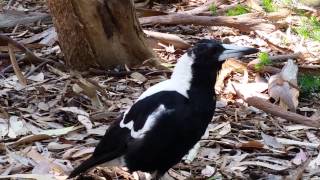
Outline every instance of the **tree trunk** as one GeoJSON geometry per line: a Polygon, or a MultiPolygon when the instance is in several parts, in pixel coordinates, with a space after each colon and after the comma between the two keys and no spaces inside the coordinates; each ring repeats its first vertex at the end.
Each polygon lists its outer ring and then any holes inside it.
{"type": "Polygon", "coordinates": [[[49,8],[53,17],[53,21],[58,34],[59,42],[65,57],[66,64],[76,69],[84,70],[90,67],[97,67],[108,68],[117,65],[123,65],[125,64],[130,66],[143,63],[143,61],[154,58],[154,54],[145,41],[143,32],[138,22],[132,0],[47,0],[49,8]]]}

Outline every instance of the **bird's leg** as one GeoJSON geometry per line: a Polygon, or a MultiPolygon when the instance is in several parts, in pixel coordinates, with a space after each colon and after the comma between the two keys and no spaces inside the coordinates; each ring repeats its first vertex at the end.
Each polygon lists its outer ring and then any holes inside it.
{"type": "Polygon", "coordinates": [[[135,180],[152,180],[152,175],[149,173],[144,172],[146,173],[143,172],[137,171],[135,172],[132,173],[132,174],[135,180]]]}

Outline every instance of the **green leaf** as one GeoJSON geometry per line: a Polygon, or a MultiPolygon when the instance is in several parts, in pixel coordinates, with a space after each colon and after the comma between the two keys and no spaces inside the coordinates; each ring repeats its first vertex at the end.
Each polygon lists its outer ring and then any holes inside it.
{"type": "Polygon", "coordinates": [[[216,15],[217,15],[217,7],[213,2],[209,7],[209,9],[211,13],[213,16],[216,15]]]}
{"type": "Polygon", "coordinates": [[[228,10],[227,12],[227,16],[235,16],[245,14],[250,12],[248,8],[245,6],[241,5],[237,5],[237,6],[233,8],[228,10]]]}

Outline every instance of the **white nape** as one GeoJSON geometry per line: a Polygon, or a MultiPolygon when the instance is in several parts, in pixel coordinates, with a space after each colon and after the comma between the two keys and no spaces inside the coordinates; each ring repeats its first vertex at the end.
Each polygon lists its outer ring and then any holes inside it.
{"type": "Polygon", "coordinates": [[[148,89],[138,98],[136,102],[156,93],[163,91],[175,91],[188,98],[188,96],[187,92],[190,88],[190,86],[192,78],[192,66],[195,57],[193,53],[190,57],[187,52],[184,55],[179,58],[177,63],[173,71],[171,78],[167,80],[154,85],[148,89]]]}

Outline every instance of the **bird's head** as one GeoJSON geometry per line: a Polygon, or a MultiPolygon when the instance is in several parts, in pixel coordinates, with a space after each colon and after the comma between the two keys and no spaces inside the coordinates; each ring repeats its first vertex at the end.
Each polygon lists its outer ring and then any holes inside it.
{"type": "Polygon", "coordinates": [[[211,83],[215,83],[215,81],[217,74],[221,68],[224,61],[229,58],[239,58],[245,55],[252,54],[258,52],[258,50],[254,48],[236,46],[231,44],[223,44],[218,41],[205,39],[200,41],[187,51],[184,55],[180,57],[171,77],[175,82],[180,82],[179,85],[185,82],[185,89],[188,89],[190,81],[192,86],[199,86],[200,83],[205,86],[211,86],[206,84],[205,82],[211,83]]]}
{"type": "Polygon", "coordinates": [[[220,69],[222,64],[226,59],[231,58],[239,58],[245,55],[252,54],[258,52],[258,50],[254,48],[235,46],[237,45],[227,44],[223,44],[219,41],[213,40],[203,39],[205,40],[200,40],[195,46],[188,51],[188,56],[192,56],[194,60],[193,65],[203,67],[212,68],[212,66],[216,67],[216,68],[220,69]]]}

